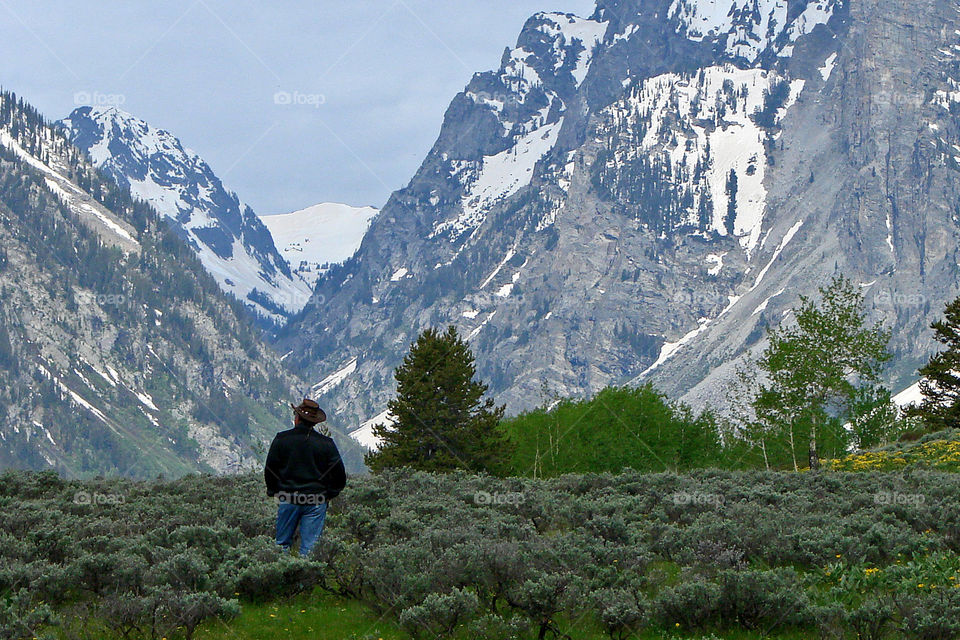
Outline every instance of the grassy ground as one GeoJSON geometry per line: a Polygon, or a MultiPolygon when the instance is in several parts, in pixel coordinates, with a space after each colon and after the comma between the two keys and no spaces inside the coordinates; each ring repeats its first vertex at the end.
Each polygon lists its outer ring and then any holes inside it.
{"type": "MultiPolygon", "coordinates": [[[[242,616],[230,622],[210,621],[195,633],[195,640],[300,640],[306,638],[313,640],[410,640],[411,636],[394,624],[392,615],[379,615],[361,603],[319,593],[297,597],[285,603],[244,604],[242,616]]],[[[715,635],[665,634],[654,632],[629,637],[638,640],[673,638],[680,640],[758,640],[772,638],[780,640],[803,640],[820,638],[816,631],[797,629],[774,635],[758,632],[739,631],[715,635]]],[[[608,636],[598,629],[587,628],[581,623],[576,624],[568,623],[564,631],[576,640],[608,640],[608,636]]],[[[462,640],[467,640],[471,636],[462,633],[462,640]]],[[[533,633],[528,639],[532,640],[537,636],[533,633]]]]}
{"type": "Polygon", "coordinates": [[[235,640],[239,638],[265,640],[290,640],[308,638],[315,640],[404,640],[410,637],[395,624],[393,615],[380,616],[360,602],[319,594],[301,596],[283,603],[244,604],[241,616],[231,622],[215,621],[208,622],[196,634],[197,640],[235,640]]]}

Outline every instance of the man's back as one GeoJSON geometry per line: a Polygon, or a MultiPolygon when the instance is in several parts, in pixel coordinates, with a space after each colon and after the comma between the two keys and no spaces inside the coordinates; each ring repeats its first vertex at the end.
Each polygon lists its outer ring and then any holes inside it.
{"type": "Polygon", "coordinates": [[[299,426],[277,434],[271,445],[264,472],[268,495],[286,494],[321,495],[327,500],[337,496],[346,484],[345,470],[338,450],[333,440],[310,427],[299,426]]]}
{"type": "Polygon", "coordinates": [[[278,497],[276,540],[279,547],[289,550],[298,528],[300,533],[300,555],[308,555],[322,535],[329,500],[337,496],[346,485],[346,473],[338,450],[332,439],[314,430],[314,426],[326,420],[326,414],[313,399],[305,398],[299,406],[290,405],[294,413],[294,428],[280,433],[273,440],[265,464],[264,475],[268,495],[278,497]]]}

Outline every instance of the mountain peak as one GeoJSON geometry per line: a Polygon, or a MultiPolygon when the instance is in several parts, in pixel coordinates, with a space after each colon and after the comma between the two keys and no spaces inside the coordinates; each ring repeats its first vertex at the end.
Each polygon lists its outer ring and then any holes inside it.
{"type": "Polygon", "coordinates": [[[209,165],[197,154],[184,146],[176,136],[115,107],[84,107],[76,109],[59,123],[72,142],[88,154],[93,163],[137,197],[151,203],[198,253],[205,267],[217,280],[223,290],[237,297],[257,316],[270,324],[279,325],[302,308],[310,296],[310,284],[292,272],[275,247],[269,232],[249,206],[225,187],[209,165]]]}
{"type": "Polygon", "coordinates": [[[841,0],[600,0],[591,18],[540,12],[527,20],[514,46],[506,49],[498,69],[476,74],[449,105],[438,139],[410,183],[390,198],[353,259],[321,276],[311,303],[280,340],[306,354],[305,371],[317,381],[342,371],[337,386],[322,386],[325,402],[360,424],[383,411],[392,389],[389,373],[422,327],[457,325],[477,355],[478,372],[510,412],[530,409],[555,396],[591,395],[608,385],[650,379],[674,397],[716,406],[721,382],[798,300],[841,269],[887,295],[871,309],[876,319],[890,321],[895,349],[904,354],[891,376],[903,377],[930,342],[926,308],[910,313],[882,302],[921,283],[935,300],[956,289],[956,268],[943,247],[957,245],[952,212],[929,204],[956,201],[952,144],[957,144],[950,103],[957,87],[952,37],[958,20],[949,2],[921,0],[922,9],[891,4],[890,16],[841,0]],[[949,229],[949,242],[926,238],[927,229],[949,229]]]}

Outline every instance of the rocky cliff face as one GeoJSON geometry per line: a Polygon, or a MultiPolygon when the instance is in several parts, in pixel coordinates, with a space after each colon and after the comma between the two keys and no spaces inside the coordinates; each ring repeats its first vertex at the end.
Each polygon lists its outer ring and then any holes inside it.
{"type": "Polygon", "coordinates": [[[253,211],[232,192],[227,190],[208,164],[194,152],[185,148],[175,136],[114,107],[85,107],[78,108],[58,124],[74,144],[87,153],[92,162],[135,196],[149,203],[166,218],[172,227],[197,253],[201,261],[223,290],[241,300],[254,316],[271,325],[283,324],[289,316],[300,310],[308,299],[312,288],[310,283],[291,271],[287,263],[277,250],[270,233],[253,211]]]}
{"type": "Polygon", "coordinates": [[[607,385],[648,380],[698,406],[717,403],[732,363],[762,343],[765,326],[781,322],[800,294],[811,294],[836,271],[862,283],[871,312],[894,330],[891,384],[904,387],[932,346],[926,325],[957,291],[958,174],[958,4],[944,0],[924,0],[917,4],[829,0],[601,0],[591,18],[539,13],[526,23],[515,48],[506,50],[499,70],[478,74],[450,105],[439,139],[408,186],[393,195],[352,260],[321,278],[314,299],[280,338],[284,347],[308,351],[306,371],[328,402],[357,422],[379,414],[393,390],[391,373],[417,332],[428,325],[456,324],[474,345],[481,375],[513,412],[559,397],[589,394],[607,385]]]}
{"type": "MultiPolygon", "coordinates": [[[[129,192],[96,170],[69,140],[28,105],[6,92],[0,94],[0,339],[0,466],[55,470],[76,476],[112,473],[147,478],[202,470],[224,472],[254,467],[262,462],[264,444],[291,420],[285,403],[304,390],[302,383],[284,370],[277,355],[260,341],[258,328],[251,326],[239,302],[226,298],[192,251],[148,204],[135,201],[129,192]]],[[[353,470],[362,464],[355,446],[341,438],[353,470]]]]}

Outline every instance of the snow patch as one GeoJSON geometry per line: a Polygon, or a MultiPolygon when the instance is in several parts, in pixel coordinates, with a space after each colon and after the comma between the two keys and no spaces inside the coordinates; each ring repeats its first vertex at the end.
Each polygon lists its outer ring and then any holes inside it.
{"type": "Polygon", "coordinates": [[[523,268],[525,267],[529,260],[528,258],[523,264],[517,272],[513,274],[509,283],[503,285],[495,294],[499,297],[508,297],[512,291],[519,279],[523,268]]]}
{"type": "Polygon", "coordinates": [[[515,248],[510,248],[507,252],[504,257],[494,270],[492,271],[479,287],[481,289],[485,288],[499,273],[505,264],[515,256],[515,248]]]}
{"type": "Polygon", "coordinates": [[[783,250],[803,224],[804,220],[800,220],[793,225],[784,236],[771,258],[758,275],[753,286],[751,287],[750,291],[755,290],[761,283],[766,274],[783,250]]]}
{"type": "Polygon", "coordinates": [[[135,392],[136,396],[142,404],[153,411],[160,411],[155,404],[153,399],[150,395],[145,392],[135,392]]]}
{"type": "Polygon", "coordinates": [[[818,69],[819,72],[824,82],[828,80],[832,73],[838,56],[838,52],[834,52],[826,59],[824,65],[818,69]]]}
{"type": "Polygon", "coordinates": [[[563,122],[561,117],[558,122],[545,125],[519,137],[512,147],[492,156],[485,156],[479,163],[479,167],[465,168],[457,173],[465,187],[465,194],[461,200],[461,213],[453,219],[437,224],[429,237],[433,238],[444,233],[449,233],[454,240],[469,230],[474,230],[480,227],[492,207],[515,194],[531,182],[535,166],[555,145],[563,122]]]}
{"type": "Polygon", "coordinates": [[[348,435],[365,447],[371,450],[379,449],[380,441],[373,433],[373,428],[378,425],[392,426],[395,422],[396,418],[387,410],[385,410],[375,416],[363,422],[348,435]]]}
{"type": "Polygon", "coordinates": [[[783,56],[790,56],[793,50],[792,43],[802,36],[809,33],[819,24],[826,24],[832,15],[834,0],[812,0],[798,17],[788,24],[788,0],[674,0],[668,11],[669,18],[677,22],[676,31],[692,41],[700,42],[707,38],[725,42],[725,52],[731,57],[744,59],[752,63],[765,51],[770,48],[776,49],[781,35],[786,31],[787,37],[776,53],[783,56]]]}
{"type": "Polygon", "coordinates": [[[356,371],[358,359],[354,357],[350,362],[340,369],[325,378],[313,386],[313,394],[318,397],[328,392],[340,384],[350,375],[356,371]]]}
{"type": "Polygon", "coordinates": [[[765,299],[751,314],[751,316],[757,315],[765,311],[769,303],[773,298],[778,296],[782,294],[785,290],[785,288],[781,288],[780,290],[765,299]]]}
{"type": "Polygon", "coordinates": [[[471,331],[468,335],[466,339],[468,341],[472,339],[478,335],[482,329],[496,314],[498,310],[493,310],[481,324],[471,331]]]}
{"type": "Polygon", "coordinates": [[[913,404],[922,404],[924,397],[920,389],[920,383],[919,381],[903,390],[892,397],[892,401],[901,409],[913,404]]]}
{"type": "MultiPolygon", "coordinates": [[[[676,175],[684,176],[693,198],[684,218],[683,224],[698,226],[701,205],[707,197],[712,205],[710,228],[721,235],[727,235],[728,181],[732,171],[737,175],[736,216],[732,229],[749,256],[755,252],[760,240],[767,195],[764,181],[768,164],[764,144],[767,133],[753,121],[753,115],[764,104],[764,94],[783,79],[774,72],[760,69],[740,69],[732,65],[706,67],[694,75],[670,73],[646,79],[623,99],[607,108],[605,130],[621,132],[621,144],[616,144],[614,163],[624,163],[642,156],[657,156],[669,161],[676,175]],[[639,145],[631,141],[643,133],[639,145]]],[[[793,80],[789,86],[789,95],[775,117],[782,118],[803,89],[804,80],[793,80]]]]}
{"type": "Polygon", "coordinates": [[[723,259],[727,253],[726,252],[719,254],[710,254],[706,256],[705,261],[710,265],[708,268],[708,275],[715,276],[721,272],[723,265],[723,259]]]}
{"type": "MultiPolygon", "coordinates": [[[[300,278],[286,279],[285,277],[269,278],[264,275],[261,261],[252,254],[239,238],[234,238],[230,257],[223,258],[206,245],[197,243],[197,254],[209,273],[217,280],[223,290],[234,295],[241,300],[249,300],[248,296],[255,291],[265,294],[287,312],[294,313],[305,307],[311,296],[312,290],[309,284],[300,278]]],[[[281,323],[286,319],[276,313],[256,305],[261,315],[281,323]]]]}
{"type": "Polygon", "coordinates": [[[585,49],[578,55],[572,74],[578,86],[582,83],[587,74],[592,57],[594,48],[602,41],[608,26],[608,22],[600,22],[575,16],[570,14],[550,13],[538,15],[549,20],[540,27],[541,31],[554,38],[557,63],[558,67],[567,63],[565,57],[559,50],[578,40],[585,49]]]}
{"type": "Polygon", "coordinates": [[[293,271],[306,281],[312,288],[330,265],[344,262],[355,254],[378,211],[372,207],[356,207],[334,203],[322,203],[291,213],[261,216],[260,219],[271,233],[276,247],[293,271]]]}

